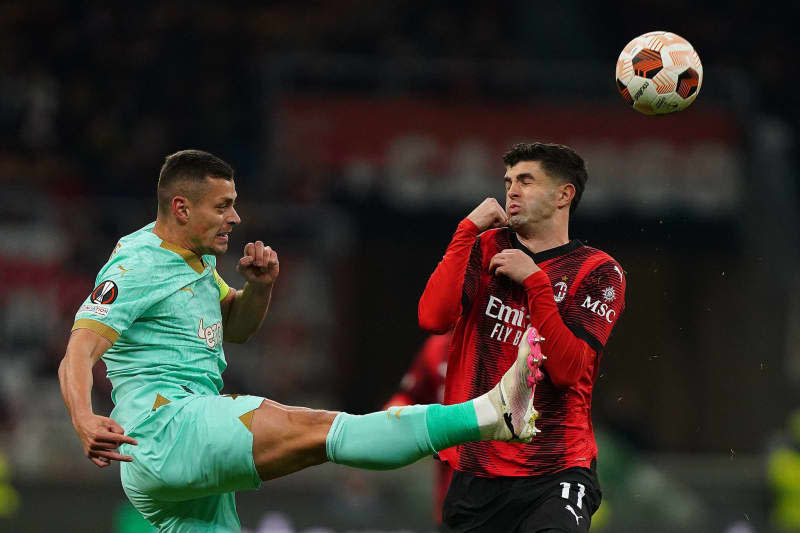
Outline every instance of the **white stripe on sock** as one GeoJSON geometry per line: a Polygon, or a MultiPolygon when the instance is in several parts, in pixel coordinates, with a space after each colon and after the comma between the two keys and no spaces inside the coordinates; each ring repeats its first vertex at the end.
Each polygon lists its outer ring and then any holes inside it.
{"type": "Polygon", "coordinates": [[[487,393],[475,399],[474,398],[473,403],[475,410],[479,428],[485,428],[489,426],[495,426],[499,419],[497,411],[490,400],[487,393]]]}

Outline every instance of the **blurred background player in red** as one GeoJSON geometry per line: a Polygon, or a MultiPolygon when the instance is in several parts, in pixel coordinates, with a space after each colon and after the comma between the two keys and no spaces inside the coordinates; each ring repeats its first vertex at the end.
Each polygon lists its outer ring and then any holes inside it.
{"type": "Polygon", "coordinates": [[[517,532],[586,532],[602,497],[596,473],[597,448],[590,418],[592,391],[598,372],[600,355],[624,307],[626,284],[621,266],[606,253],[569,238],[569,219],[580,201],[588,176],[583,159],[569,147],[555,144],[516,144],[504,155],[506,200],[504,210],[494,198],[487,198],[460,223],[443,258],[429,280],[418,306],[420,327],[438,333],[455,327],[448,363],[444,404],[455,403],[490,389],[511,364],[528,323],[537,329],[545,339],[543,346],[545,379],[537,386],[534,405],[541,415],[536,424],[541,431],[530,444],[490,443],[465,444],[444,450],[439,455],[455,469],[443,508],[444,531],[517,532]]]}
{"type": "MultiPolygon", "coordinates": [[[[399,389],[384,406],[383,410],[395,406],[443,402],[447,364],[448,350],[452,336],[452,331],[446,333],[431,335],[423,344],[415,356],[410,366],[402,378],[399,389]]],[[[441,524],[442,518],[442,506],[453,472],[446,462],[437,459],[435,463],[435,479],[433,509],[434,520],[437,524],[441,524]]]]}

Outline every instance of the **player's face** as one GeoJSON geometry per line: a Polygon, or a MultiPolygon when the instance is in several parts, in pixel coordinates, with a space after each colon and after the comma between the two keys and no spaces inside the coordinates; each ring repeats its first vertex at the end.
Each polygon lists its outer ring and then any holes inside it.
{"type": "Polygon", "coordinates": [[[522,161],[510,167],[507,167],[504,179],[506,191],[506,213],[510,228],[517,232],[521,229],[532,227],[552,218],[557,209],[556,199],[558,194],[559,184],[545,172],[539,161],[522,161]]]}
{"type": "Polygon", "coordinates": [[[206,187],[205,194],[197,201],[192,203],[187,228],[192,248],[198,254],[209,254],[220,255],[225,253],[228,249],[229,235],[234,226],[240,223],[241,219],[234,208],[234,204],[237,196],[233,180],[218,179],[208,177],[206,181],[206,187]]]}

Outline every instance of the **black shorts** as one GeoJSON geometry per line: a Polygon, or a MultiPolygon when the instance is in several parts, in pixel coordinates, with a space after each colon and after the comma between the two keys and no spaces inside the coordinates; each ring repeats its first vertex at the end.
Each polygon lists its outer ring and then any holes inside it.
{"type": "Polygon", "coordinates": [[[594,470],[577,467],[546,476],[522,477],[483,478],[459,471],[455,471],[443,505],[443,518],[442,531],[452,533],[470,532],[479,533],[528,533],[551,532],[584,533],[589,531],[592,516],[601,503],[602,495],[594,470]]]}

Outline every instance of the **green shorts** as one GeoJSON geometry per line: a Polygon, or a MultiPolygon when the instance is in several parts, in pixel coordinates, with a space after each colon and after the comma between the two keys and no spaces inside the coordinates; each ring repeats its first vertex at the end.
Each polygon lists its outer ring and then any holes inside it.
{"type": "Polygon", "coordinates": [[[241,527],[236,511],[234,490],[258,489],[261,483],[252,455],[253,436],[250,429],[253,412],[265,398],[245,395],[207,396],[188,394],[173,400],[167,394],[154,397],[154,408],[131,426],[127,434],[139,441],[137,446],[123,444],[119,453],[133,456],[133,463],[121,462],[121,478],[123,489],[133,505],[161,531],[213,531],[217,532],[240,531],[241,527]]]}

